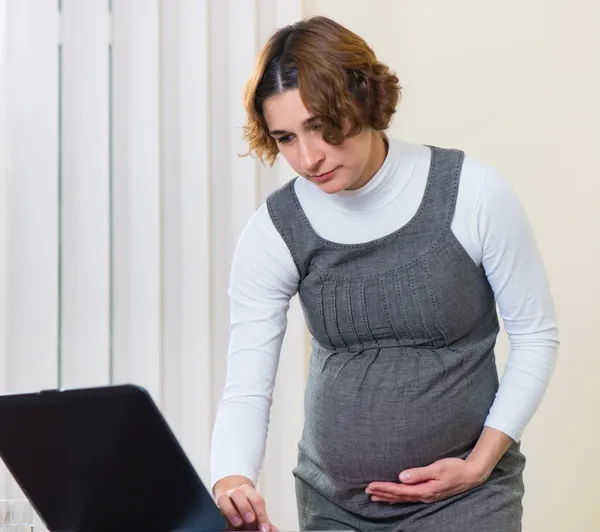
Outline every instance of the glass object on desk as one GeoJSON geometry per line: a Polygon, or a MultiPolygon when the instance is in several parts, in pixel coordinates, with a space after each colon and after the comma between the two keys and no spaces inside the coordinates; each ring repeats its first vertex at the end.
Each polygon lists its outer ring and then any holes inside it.
{"type": "Polygon", "coordinates": [[[0,532],[34,532],[34,514],[33,509],[28,500],[22,499],[0,499],[0,532]]]}

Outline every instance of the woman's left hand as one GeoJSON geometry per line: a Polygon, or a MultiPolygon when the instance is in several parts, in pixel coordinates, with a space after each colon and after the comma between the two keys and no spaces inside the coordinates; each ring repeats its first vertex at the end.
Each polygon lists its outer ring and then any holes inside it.
{"type": "Polygon", "coordinates": [[[479,466],[473,462],[457,458],[447,458],[435,462],[429,466],[405,470],[399,475],[400,483],[390,482],[371,482],[365,492],[370,495],[373,501],[390,503],[419,502],[430,503],[450,497],[469,490],[485,482],[490,473],[483,472],[479,466]]]}

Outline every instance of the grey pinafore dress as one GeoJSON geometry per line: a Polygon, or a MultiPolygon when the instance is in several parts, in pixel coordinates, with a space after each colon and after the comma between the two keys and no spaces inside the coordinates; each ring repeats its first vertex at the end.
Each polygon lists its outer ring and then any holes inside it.
{"type": "Polygon", "coordinates": [[[513,532],[521,530],[524,458],[515,442],[484,484],[468,492],[434,503],[376,503],[364,492],[370,481],[397,481],[401,470],[428,465],[443,457],[466,457],[477,441],[498,388],[494,348],[499,329],[494,296],[483,269],[475,264],[451,231],[464,153],[431,147],[431,162],[427,185],[420,207],[409,223],[385,237],[362,244],[343,245],[323,239],[311,228],[294,192],[294,179],[266,199],[272,221],[288,246],[300,274],[299,295],[313,342],[305,400],[305,425],[299,447],[298,464],[294,471],[301,529],[412,532],[513,532]]]}

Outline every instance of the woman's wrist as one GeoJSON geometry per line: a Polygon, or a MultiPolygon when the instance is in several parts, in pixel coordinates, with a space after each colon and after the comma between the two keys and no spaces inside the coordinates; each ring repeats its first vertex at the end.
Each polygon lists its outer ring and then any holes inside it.
{"type": "Polygon", "coordinates": [[[232,489],[236,489],[243,485],[247,484],[253,487],[255,486],[252,481],[246,477],[241,475],[235,475],[224,477],[217,481],[213,487],[213,493],[216,499],[218,499],[222,495],[232,489]]]}
{"type": "Polygon", "coordinates": [[[484,427],[480,437],[472,452],[467,456],[466,460],[472,467],[474,477],[477,477],[477,481],[483,482],[487,479],[510,446],[513,441],[510,437],[501,431],[490,427],[484,427]]]}

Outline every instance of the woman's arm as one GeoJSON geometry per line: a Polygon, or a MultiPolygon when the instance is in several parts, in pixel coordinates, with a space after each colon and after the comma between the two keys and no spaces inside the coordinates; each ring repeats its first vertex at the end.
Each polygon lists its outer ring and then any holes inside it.
{"type": "Polygon", "coordinates": [[[486,479],[512,442],[519,440],[542,400],[557,362],[559,340],[553,302],[543,262],[530,224],[518,198],[504,178],[493,170],[488,173],[481,191],[477,209],[477,226],[482,249],[482,264],[495,295],[501,317],[510,342],[510,352],[497,395],[485,423],[485,428],[469,459],[486,479]]]}
{"type": "Polygon", "coordinates": [[[533,232],[526,215],[516,195],[505,180],[496,171],[491,171],[488,175],[482,191],[478,209],[478,225],[483,252],[482,264],[494,293],[510,344],[509,356],[498,391],[485,425],[503,432],[516,441],[520,440],[524,430],[540,405],[557,362],[559,341],[554,306],[543,262],[533,232]]]}
{"type": "MultiPolygon", "coordinates": [[[[271,403],[281,347],[287,324],[287,313],[291,297],[297,292],[298,272],[287,247],[273,225],[264,204],[249,221],[238,242],[232,263],[229,294],[231,323],[226,382],[218,409],[212,437],[211,454],[211,473],[213,488],[218,481],[228,476],[249,479],[255,486],[264,456],[271,403]]],[[[231,482],[225,482],[229,491],[231,482]]]]}

